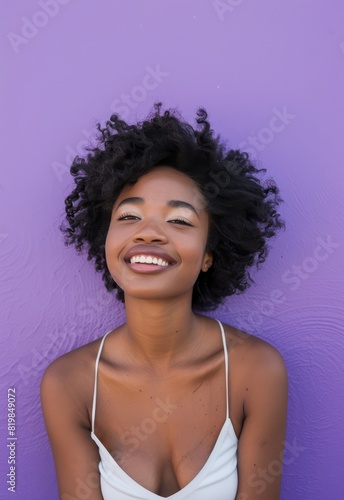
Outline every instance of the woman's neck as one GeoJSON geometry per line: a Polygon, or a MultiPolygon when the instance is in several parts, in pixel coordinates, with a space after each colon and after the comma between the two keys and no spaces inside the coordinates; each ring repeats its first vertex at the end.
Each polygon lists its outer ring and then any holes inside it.
{"type": "Polygon", "coordinates": [[[167,367],[174,361],[181,358],[191,345],[196,338],[197,327],[200,317],[192,311],[190,301],[186,301],[184,297],[174,300],[158,301],[137,299],[130,297],[126,297],[125,302],[127,321],[125,330],[129,348],[134,352],[136,356],[148,362],[154,367],[167,367]]]}

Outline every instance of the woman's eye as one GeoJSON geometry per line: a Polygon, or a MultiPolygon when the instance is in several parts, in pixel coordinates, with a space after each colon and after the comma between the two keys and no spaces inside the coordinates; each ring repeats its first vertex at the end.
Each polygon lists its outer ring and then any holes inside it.
{"type": "Polygon", "coordinates": [[[174,219],[168,221],[168,222],[184,225],[192,226],[192,224],[187,220],[179,218],[174,219]]]}
{"type": "Polygon", "coordinates": [[[138,219],[140,218],[136,216],[131,214],[123,214],[117,218],[119,219],[117,220],[133,220],[138,219]]]}

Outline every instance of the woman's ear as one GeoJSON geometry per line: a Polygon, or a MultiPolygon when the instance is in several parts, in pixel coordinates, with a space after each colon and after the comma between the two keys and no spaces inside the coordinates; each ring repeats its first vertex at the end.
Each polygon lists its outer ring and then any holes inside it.
{"type": "Polygon", "coordinates": [[[211,252],[210,251],[206,251],[204,255],[202,267],[202,271],[205,272],[209,271],[208,270],[211,266],[213,262],[213,257],[211,252]]]}

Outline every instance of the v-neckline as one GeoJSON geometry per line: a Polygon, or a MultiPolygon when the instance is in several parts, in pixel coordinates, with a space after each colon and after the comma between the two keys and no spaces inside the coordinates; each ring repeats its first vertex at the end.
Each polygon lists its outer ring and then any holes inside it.
{"type": "Polygon", "coordinates": [[[234,442],[237,445],[238,441],[231,419],[227,417],[222,427],[212,450],[208,458],[200,470],[192,480],[179,490],[171,495],[166,497],[161,496],[151,491],[143,486],[135,480],[127,473],[120,466],[103,444],[98,438],[92,430],[91,436],[98,446],[106,455],[110,461],[121,475],[122,475],[124,480],[131,482],[134,486],[144,494],[149,496],[149,498],[154,498],[158,500],[176,500],[180,498],[192,488],[196,484],[201,481],[206,472],[213,462],[213,457],[225,438],[227,427],[234,442]]]}

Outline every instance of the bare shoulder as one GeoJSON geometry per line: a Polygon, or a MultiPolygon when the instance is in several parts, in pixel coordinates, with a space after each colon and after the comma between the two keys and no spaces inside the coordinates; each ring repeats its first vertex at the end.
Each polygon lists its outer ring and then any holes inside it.
{"type": "Polygon", "coordinates": [[[59,498],[75,498],[80,490],[80,484],[90,485],[88,478],[92,477],[92,499],[97,500],[101,498],[99,482],[99,475],[94,473],[94,466],[99,460],[99,453],[96,445],[90,437],[90,432],[92,428],[92,401],[94,381],[95,362],[97,354],[97,349],[100,343],[100,339],[76,349],[59,357],[48,366],[44,373],[41,384],[41,399],[43,415],[55,462],[60,494],[59,498]]]}
{"type": "Polygon", "coordinates": [[[89,409],[91,405],[93,390],[95,367],[95,362],[101,339],[97,340],[75,349],[57,358],[46,368],[41,381],[41,401],[44,408],[56,405],[58,401],[68,404],[70,409],[75,411],[79,416],[80,421],[87,425],[89,420],[89,409]]]}
{"type": "Polygon", "coordinates": [[[43,381],[51,380],[55,379],[61,381],[69,380],[71,382],[77,382],[79,378],[83,378],[91,371],[90,369],[94,364],[98,349],[101,339],[97,339],[97,340],[75,349],[60,356],[50,363],[46,369],[43,376],[43,381]]]}
{"type": "Polygon", "coordinates": [[[284,360],[278,349],[268,342],[254,335],[228,325],[224,324],[224,328],[228,347],[233,361],[239,366],[241,371],[251,378],[258,374],[263,374],[276,376],[280,375],[281,381],[287,379],[287,372],[284,360]]]}
{"type": "Polygon", "coordinates": [[[262,477],[259,472],[270,470],[271,464],[282,464],[286,431],[288,396],[288,386],[286,365],[282,356],[278,349],[268,342],[255,336],[224,324],[227,340],[230,360],[232,387],[232,402],[231,416],[234,428],[238,437],[238,485],[237,498],[251,498],[257,499],[264,490],[263,498],[276,499],[280,498],[281,475],[278,471],[270,481],[254,481],[255,478],[262,477]],[[259,483],[263,484],[263,489],[256,489],[259,483]]]}

